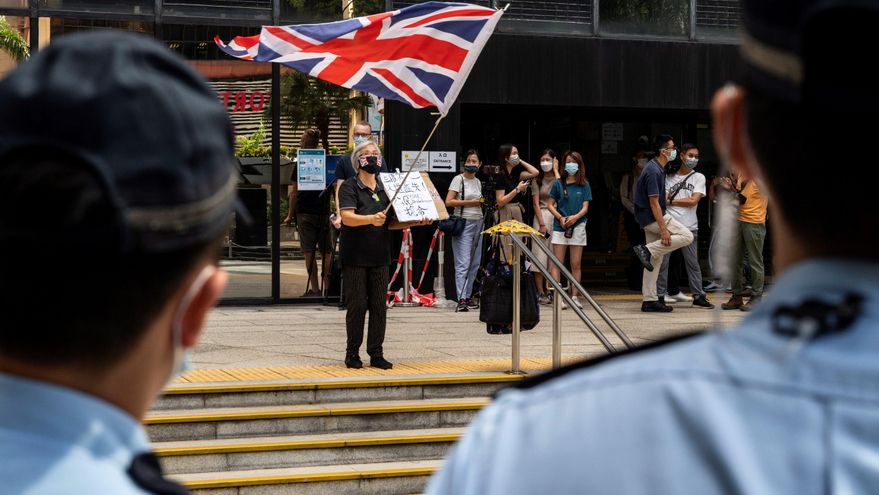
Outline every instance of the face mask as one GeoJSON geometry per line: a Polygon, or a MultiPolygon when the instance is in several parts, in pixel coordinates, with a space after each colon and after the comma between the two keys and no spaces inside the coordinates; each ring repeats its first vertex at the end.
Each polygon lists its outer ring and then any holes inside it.
{"type": "Polygon", "coordinates": [[[519,156],[517,155],[511,155],[509,159],[510,163],[514,165],[518,165],[520,161],[519,156]]]}
{"type": "Polygon", "coordinates": [[[369,137],[363,136],[354,136],[354,142],[355,146],[358,146],[368,142],[369,141],[369,137]]]}
{"type": "Polygon", "coordinates": [[[673,161],[676,159],[677,155],[677,150],[675,149],[670,149],[668,155],[668,161],[673,161]]]}
{"type": "Polygon", "coordinates": [[[575,175],[579,170],[579,165],[576,163],[570,162],[565,164],[565,171],[570,175],[575,175]]]}
{"type": "Polygon", "coordinates": [[[474,173],[478,171],[479,166],[477,165],[465,164],[463,169],[467,172],[474,173]]]}
{"type": "Polygon", "coordinates": [[[540,164],[541,168],[544,172],[548,172],[552,170],[553,166],[551,161],[542,161],[540,164]]]}
{"type": "Polygon", "coordinates": [[[207,282],[217,271],[216,267],[209,265],[204,267],[200,273],[193,282],[181,300],[177,308],[172,325],[172,336],[174,349],[173,364],[171,375],[169,381],[176,379],[180,374],[191,369],[191,365],[189,357],[189,351],[185,349],[181,341],[182,337],[182,321],[192,302],[195,297],[201,290],[207,282]]]}
{"type": "Polygon", "coordinates": [[[637,160],[637,166],[640,168],[644,168],[646,165],[648,161],[646,158],[642,158],[637,160]]]}
{"type": "Polygon", "coordinates": [[[367,173],[374,174],[378,173],[380,169],[380,161],[379,157],[373,156],[361,156],[359,160],[360,164],[360,168],[367,172],[367,173]]]}
{"type": "Polygon", "coordinates": [[[696,158],[689,158],[689,157],[685,159],[685,163],[687,167],[691,168],[691,169],[696,167],[700,159],[696,158]]]}

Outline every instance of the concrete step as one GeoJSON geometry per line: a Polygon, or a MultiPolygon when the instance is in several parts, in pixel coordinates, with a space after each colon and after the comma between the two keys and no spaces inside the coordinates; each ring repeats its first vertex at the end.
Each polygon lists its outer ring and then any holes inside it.
{"type": "Polygon", "coordinates": [[[173,479],[182,483],[198,495],[235,495],[284,494],[331,495],[364,494],[399,495],[419,493],[424,489],[429,477],[442,463],[438,460],[379,463],[236,471],[171,475],[173,479]]]}
{"type": "Polygon", "coordinates": [[[158,442],[153,444],[154,451],[159,456],[166,473],[173,474],[313,466],[437,459],[443,458],[452,444],[460,437],[465,428],[440,428],[373,432],[342,433],[319,435],[280,436],[237,439],[158,442]]]}
{"type": "Polygon", "coordinates": [[[521,380],[521,376],[498,374],[385,377],[344,378],[316,380],[293,380],[282,382],[257,382],[209,384],[201,383],[182,383],[169,387],[153,406],[153,411],[179,409],[220,408],[237,407],[335,403],[374,400],[407,400],[476,397],[489,397],[501,387],[521,380]]]}
{"type": "Polygon", "coordinates": [[[152,441],[163,441],[234,438],[274,435],[318,434],[340,432],[373,431],[465,426],[487,402],[488,398],[452,398],[391,401],[378,401],[307,405],[224,408],[207,408],[196,411],[186,410],[166,410],[151,412],[144,421],[147,432],[152,441]]]}

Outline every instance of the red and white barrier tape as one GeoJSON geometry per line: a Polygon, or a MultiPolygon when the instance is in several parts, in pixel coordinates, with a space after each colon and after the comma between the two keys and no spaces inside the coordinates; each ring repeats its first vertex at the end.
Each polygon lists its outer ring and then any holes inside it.
{"type": "Polygon", "coordinates": [[[432,237],[428,252],[426,258],[423,268],[416,290],[420,290],[422,284],[426,274],[427,269],[428,269],[433,252],[437,244],[438,238],[442,233],[438,227],[432,237]]]}

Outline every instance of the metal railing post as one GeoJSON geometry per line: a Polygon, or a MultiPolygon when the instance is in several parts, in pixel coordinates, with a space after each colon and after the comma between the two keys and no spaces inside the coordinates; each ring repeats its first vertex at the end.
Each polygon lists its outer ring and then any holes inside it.
{"type": "Polygon", "coordinates": [[[553,369],[558,369],[561,365],[561,298],[554,292],[558,292],[553,287],[553,331],[552,354],[552,363],[553,369]]]}
{"type": "MultiPolygon", "coordinates": [[[[534,262],[535,258],[534,254],[526,247],[520,237],[512,237],[513,244],[521,249],[520,253],[525,252],[534,265],[544,276],[556,290],[556,297],[561,296],[570,309],[583,321],[594,335],[610,353],[615,353],[616,350],[603,334],[599,328],[593,323],[581,308],[574,304],[573,299],[570,294],[563,289],[560,284],[552,275],[547,268],[539,263],[534,262]]],[[[557,259],[554,255],[550,253],[547,258],[557,263],[557,259]]],[[[576,283],[565,268],[570,283],[576,283]]]]}
{"type": "MultiPolygon", "coordinates": [[[[512,302],[513,306],[512,327],[512,365],[511,374],[521,374],[520,365],[520,348],[521,326],[521,269],[520,265],[521,253],[519,243],[513,242],[512,262],[511,264],[513,272],[513,298],[512,302]]],[[[507,235],[515,237],[516,233],[511,233],[507,235]]]]}
{"type": "MultiPolygon", "coordinates": [[[[627,348],[635,348],[634,344],[596,301],[591,297],[583,287],[573,276],[560,260],[558,260],[548,247],[541,243],[537,242],[532,244],[537,244],[542,251],[547,255],[547,259],[553,263],[559,269],[561,273],[578,292],[584,296],[586,300],[619,338],[627,348]]],[[[536,239],[533,235],[531,239],[536,239]]]]}

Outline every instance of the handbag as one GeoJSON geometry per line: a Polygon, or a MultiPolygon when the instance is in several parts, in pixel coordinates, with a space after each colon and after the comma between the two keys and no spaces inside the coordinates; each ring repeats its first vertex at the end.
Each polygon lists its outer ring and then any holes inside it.
{"type": "MultiPolygon", "coordinates": [[[[460,216],[454,215],[454,211],[447,219],[439,221],[438,228],[444,233],[454,237],[459,236],[462,234],[466,224],[466,220],[460,216]]],[[[464,201],[464,179],[462,173],[461,178],[461,193],[460,198],[464,201]]],[[[463,207],[460,207],[460,213],[463,214],[463,207]]]]}
{"type": "MultiPolygon", "coordinates": [[[[513,314],[513,267],[504,261],[505,257],[500,256],[501,243],[497,243],[492,256],[485,269],[486,274],[482,282],[480,304],[480,321],[488,324],[487,333],[510,333],[504,330],[512,324],[513,314]],[[497,326],[503,327],[499,332],[497,326]]],[[[540,312],[537,289],[533,273],[526,271],[523,263],[517,268],[522,271],[520,281],[520,322],[522,330],[530,330],[538,324],[540,319],[540,312]]]]}

